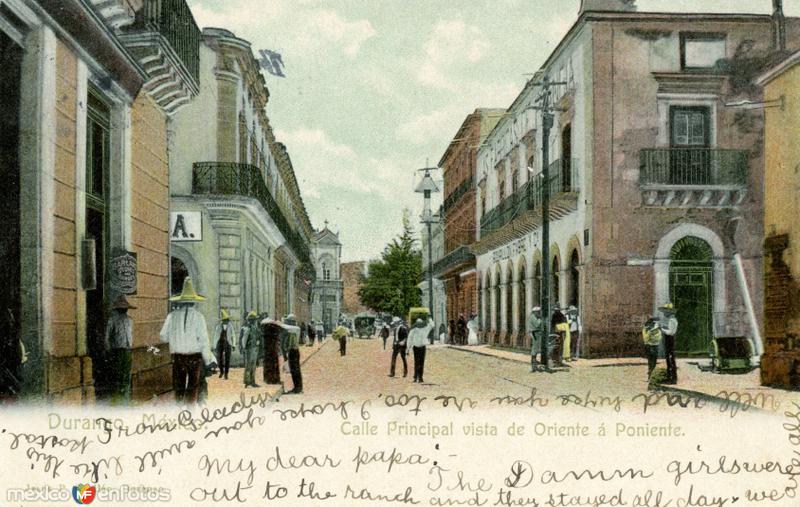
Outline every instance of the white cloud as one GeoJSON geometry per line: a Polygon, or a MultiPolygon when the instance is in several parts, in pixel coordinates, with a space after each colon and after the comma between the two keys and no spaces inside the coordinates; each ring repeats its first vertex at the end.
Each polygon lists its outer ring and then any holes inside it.
{"type": "Polygon", "coordinates": [[[470,112],[459,107],[448,106],[431,112],[417,114],[401,124],[397,127],[396,134],[401,139],[416,144],[426,144],[436,140],[442,139],[443,136],[454,135],[460,121],[470,112]]]}
{"type": "Polygon", "coordinates": [[[334,10],[326,9],[317,11],[312,11],[309,18],[310,35],[316,33],[328,41],[340,43],[343,47],[345,54],[351,58],[356,56],[364,42],[375,36],[376,32],[370,22],[366,19],[351,21],[346,20],[334,10]]]}
{"type": "Polygon", "coordinates": [[[464,70],[465,66],[470,67],[484,59],[491,47],[491,43],[482,31],[476,26],[467,24],[462,19],[438,21],[434,26],[431,34],[422,47],[422,54],[410,60],[408,66],[415,69],[414,74],[418,82],[426,86],[455,92],[458,88],[458,83],[451,76],[464,70]]]}

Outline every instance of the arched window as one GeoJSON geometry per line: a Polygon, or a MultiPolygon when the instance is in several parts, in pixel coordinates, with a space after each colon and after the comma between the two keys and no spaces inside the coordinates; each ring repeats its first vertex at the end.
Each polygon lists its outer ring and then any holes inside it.
{"type": "Polygon", "coordinates": [[[188,270],[183,261],[176,257],[171,257],[170,261],[171,263],[171,296],[172,296],[182,293],[183,284],[185,279],[189,274],[188,270]]]}

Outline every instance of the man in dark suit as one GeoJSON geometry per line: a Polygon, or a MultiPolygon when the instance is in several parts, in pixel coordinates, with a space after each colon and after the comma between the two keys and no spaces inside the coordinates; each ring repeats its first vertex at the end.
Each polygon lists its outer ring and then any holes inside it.
{"type": "Polygon", "coordinates": [[[408,329],[405,325],[399,318],[395,317],[396,320],[392,323],[396,325],[394,332],[393,345],[390,372],[389,377],[394,377],[395,375],[396,359],[399,354],[403,363],[403,377],[406,377],[408,372],[408,368],[406,356],[407,354],[407,349],[408,329]]]}

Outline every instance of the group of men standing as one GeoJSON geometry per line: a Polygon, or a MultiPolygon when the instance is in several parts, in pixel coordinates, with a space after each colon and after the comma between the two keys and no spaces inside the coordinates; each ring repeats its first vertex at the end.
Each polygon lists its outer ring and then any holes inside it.
{"type": "Polygon", "coordinates": [[[391,328],[386,330],[393,335],[392,352],[389,377],[395,377],[397,357],[401,358],[403,365],[403,377],[407,377],[408,367],[406,356],[408,355],[408,346],[412,349],[414,360],[414,368],[413,383],[424,383],[424,368],[427,349],[427,345],[433,341],[434,324],[431,319],[421,317],[416,319],[410,330],[404,321],[398,317],[393,317],[391,328]]]}
{"type": "Polygon", "coordinates": [[[541,356],[543,335],[542,330],[542,320],[541,309],[538,305],[532,309],[528,322],[528,331],[531,336],[531,370],[535,371],[542,366],[568,367],[567,362],[575,361],[580,358],[582,343],[581,337],[582,333],[582,324],[577,307],[571,305],[564,311],[557,305],[553,310],[550,321],[550,332],[547,343],[548,351],[547,356],[550,364],[544,365],[544,361],[541,356]]]}

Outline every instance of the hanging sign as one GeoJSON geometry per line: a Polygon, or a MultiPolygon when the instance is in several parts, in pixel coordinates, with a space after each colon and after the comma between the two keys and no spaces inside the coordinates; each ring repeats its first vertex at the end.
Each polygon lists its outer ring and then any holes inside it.
{"type": "Polygon", "coordinates": [[[112,257],[109,262],[109,267],[110,283],[112,291],[120,294],[131,295],[136,294],[137,290],[137,255],[135,252],[121,251],[117,251],[112,257]]]}

